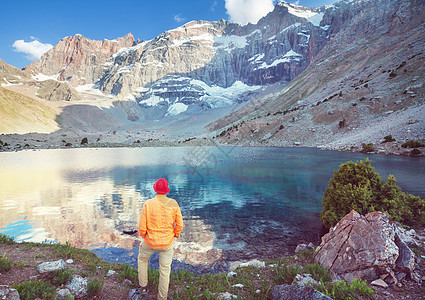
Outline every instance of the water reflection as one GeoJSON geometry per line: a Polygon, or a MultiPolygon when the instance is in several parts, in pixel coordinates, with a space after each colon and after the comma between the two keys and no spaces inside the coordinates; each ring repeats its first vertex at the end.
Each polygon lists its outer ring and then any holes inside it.
{"type": "MultiPolygon", "coordinates": [[[[190,264],[209,267],[228,261],[289,255],[299,242],[318,242],[321,228],[319,213],[322,209],[321,198],[331,176],[340,163],[350,160],[365,159],[364,155],[311,149],[247,148],[235,148],[225,152],[221,148],[205,148],[209,153],[207,157],[215,157],[208,166],[203,160],[197,164],[188,164],[187,157],[192,154],[194,148],[86,149],[29,151],[14,153],[0,153],[0,230],[18,240],[68,242],[78,247],[90,249],[109,247],[128,250],[128,254],[134,261],[134,237],[121,234],[124,228],[136,227],[143,202],[154,196],[152,185],[160,176],[168,179],[171,191],[169,196],[177,200],[183,213],[185,228],[176,245],[176,258],[190,264]]],[[[394,174],[402,188],[425,197],[421,179],[425,176],[424,159],[401,157],[375,156],[371,158],[378,171],[385,177],[390,173],[394,174]]],[[[123,255],[118,251],[114,251],[112,255],[123,255]]]]}

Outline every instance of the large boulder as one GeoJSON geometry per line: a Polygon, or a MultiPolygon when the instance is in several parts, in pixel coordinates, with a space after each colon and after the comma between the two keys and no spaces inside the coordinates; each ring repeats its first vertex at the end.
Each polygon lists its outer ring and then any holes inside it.
{"type": "Polygon", "coordinates": [[[403,240],[401,232],[405,230],[397,223],[389,221],[389,215],[379,212],[373,212],[363,216],[353,210],[340,220],[327,234],[322,237],[322,241],[320,245],[316,250],[314,258],[319,263],[347,281],[351,281],[355,278],[359,278],[371,281],[379,278],[379,275],[386,274],[394,274],[394,271],[401,271],[410,274],[414,271],[415,263],[415,254],[403,240]]]}
{"type": "Polygon", "coordinates": [[[88,288],[88,279],[86,278],[84,278],[79,275],[74,275],[70,283],[66,285],[66,288],[70,290],[70,292],[78,297],[82,297],[86,295],[87,295],[88,288]]]}
{"type": "Polygon", "coordinates": [[[272,294],[271,300],[291,300],[295,299],[312,300],[333,300],[329,297],[311,287],[307,286],[290,285],[284,284],[273,287],[272,294]]]}
{"type": "Polygon", "coordinates": [[[60,260],[51,262],[45,262],[37,266],[37,271],[42,274],[42,273],[46,273],[60,270],[64,269],[66,267],[66,263],[61,259],[60,260]]]}

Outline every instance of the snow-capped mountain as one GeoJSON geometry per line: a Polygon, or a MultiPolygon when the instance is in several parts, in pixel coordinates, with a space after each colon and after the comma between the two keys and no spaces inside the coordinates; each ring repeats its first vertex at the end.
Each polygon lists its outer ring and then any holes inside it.
{"type": "Polygon", "coordinates": [[[93,84],[103,93],[116,96],[120,99],[128,99],[136,101],[144,108],[156,111],[155,118],[174,115],[187,111],[220,107],[247,100],[257,90],[263,86],[279,82],[286,83],[292,80],[306,68],[326,42],[326,25],[320,24],[326,8],[306,8],[282,2],[277,4],[274,10],[256,24],[242,26],[222,20],[217,22],[193,21],[175,29],[164,32],[155,39],[135,43],[132,34],[113,41],[92,41],[80,35],[65,38],[55,47],[43,55],[42,59],[25,68],[49,76],[57,76],[58,80],[65,80],[75,87],[86,84],[93,84]]]}

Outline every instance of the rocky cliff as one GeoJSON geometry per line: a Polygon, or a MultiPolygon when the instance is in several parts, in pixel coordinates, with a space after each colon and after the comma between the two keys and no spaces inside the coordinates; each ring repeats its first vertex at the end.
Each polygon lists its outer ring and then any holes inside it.
{"type": "Polygon", "coordinates": [[[98,79],[103,70],[103,65],[106,61],[112,55],[122,48],[133,46],[135,42],[133,35],[130,33],[123,37],[112,40],[106,40],[101,41],[91,40],[79,34],[72,37],[65,37],[53,48],[47,52],[42,56],[40,61],[36,61],[24,69],[31,74],[36,74],[40,73],[50,76],[57,76],[57,80],[62,81],[67,81],[74,86],[82,85],[92,83],[98,79]]]}
{"type": "Polygon", "coordinates": [[[424,140],[425,136],[425,124],[421,116],[425,110],[423,102],[425,95],[424,61],[425,14],[424,3],[420,1],[391,0],[387,1],[342,1],[327,9],[322,19],[321,26],[327,28],[328,40],[326,44],[317,54],[307,69],[284,87],[273,93],[254,100],[240,110],[210,125],[210,129],[217,133],[220,140],[226,143],[235,143],[291,146],[295,145],[314,146],[318,145],[328,148],[358,149],[362,143],[370,143],[381,144],[387,134],[391,134],[399,141],[392,151],[396,150],[399,145],[408,139],[424,140]]]}

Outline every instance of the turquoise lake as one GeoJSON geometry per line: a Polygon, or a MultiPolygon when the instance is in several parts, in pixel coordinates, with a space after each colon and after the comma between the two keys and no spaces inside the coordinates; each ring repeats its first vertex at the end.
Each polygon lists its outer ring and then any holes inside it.
{"type": "Polygon", "coordinates": [[[64,149],[0,153],[0,231],[20,241],[33,241],[68,242],[78,247],[90,249],[107,260],[135,264],[137,257],[137,245],[134,237],[122,234],[124,228],[137,228],[139,216],[143,202],[154,196],[153,183],[159,178],[164,177],[169,181],[170,189],[168,196],[177,200],[184,216],[184,231],[176,243],[175,259],[183,264],[211,268],[233,261],[273,257],[292,254],[297,244],[312,242],[317,245],[323,232],[319,216],[323,194],[333,173],[340,164],[350,160],[356,161],[368,158],[384,180],[392,173],[404,191],[425,197],[425,158],[373,155],[302,148],[218,147],[177,147],[173,148],[115,148],[93,149],[64,149]]]}

